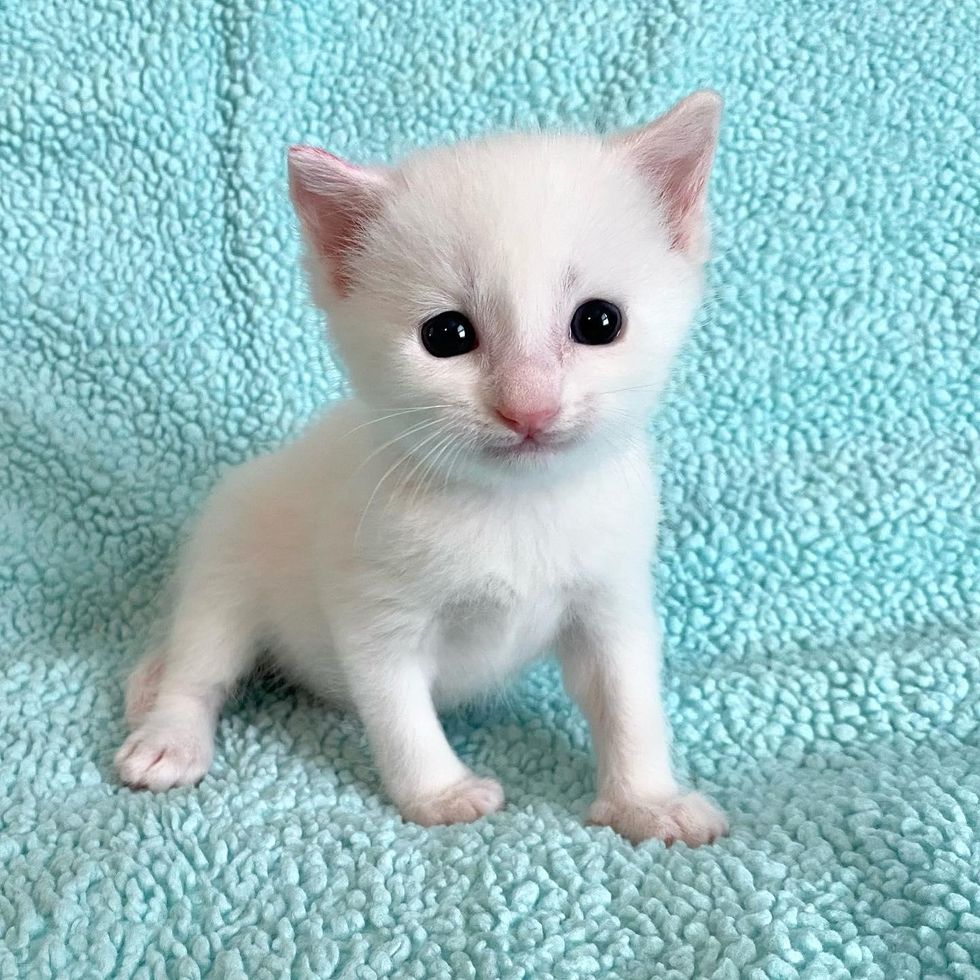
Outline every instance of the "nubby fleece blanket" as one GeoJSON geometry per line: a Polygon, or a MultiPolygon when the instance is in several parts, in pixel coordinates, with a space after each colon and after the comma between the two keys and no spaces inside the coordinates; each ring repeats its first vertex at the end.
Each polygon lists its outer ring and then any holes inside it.
{"type": "Polygon", "coordinates": [[[0,977],[689,978],[980,978],[980,376],[978,74],[980,8],[975,0],[589,0],[389,0],[147,0],[9,0],[0,14],[0,977]],[[450,738],[468,764],[499,776],[509,796],[505,811],[472,825],[425,830],[404,823],[382,796],[359,725],[298,690],[257,682],[225,710],[214,768],[198,787],[155,796],[121,788],[111,767],[122,733],[122,678],[150,639],[182,528],[222,469],[286,440],[343,388],[298,268],[298,236],[285,191],[284,148],[309,141],[359,161],[392,159],[410,147],[511,127],[610,129],[650,119],[684,93],[705,85],[721,90],[727,103],[711,196],[715,230],[710,297],[654,429],[665,510],[655,575],[666,629],[666,690],[679,771],[730,814],[732,837],[702,849],[638,845],[580,823],[594,783],[587,728],[547,662],[533,669],[501,701],[446,717],[450,738]]]}

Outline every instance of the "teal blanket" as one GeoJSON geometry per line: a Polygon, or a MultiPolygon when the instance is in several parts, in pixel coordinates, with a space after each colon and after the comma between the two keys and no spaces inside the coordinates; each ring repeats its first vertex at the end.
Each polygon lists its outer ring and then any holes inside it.
{"type": "Polygon", "coordinates": [[[980,5],[974,0],[588,0],[222,0],[6,0],[0,17],[0,977],[826,978],[980,978],[980,348],[977,91],[980,5]],[[712,196],[716,229],[711,298],[655,427],[663,470],[664,525],[656,573],[667,634],[666,688],[679,770],[728,810],[733,836],[703,850],[630,843],[580,822],[594,785],[587,730],[548,663],[533,669],[502,702],[446,718],[450,739],[471,765],[500,775],[509,796],[506,811],[471,826],[425,830],[403,823],[382,795],[358,724],[297,691],[256,683],[225,711],[214,769],[197,788],[155,796],[120,788],[110,763],[123,734],[121,681],[161,610],[180,529],[222,469],[287,439],[342,387],[297,267],[297,234],[284,189],[284,146],[307,139],[359,160],[391,158],[412,146],[514,125],[610,128],[650,118],[683,93],[709,84],[728,101],[712,196]]]}

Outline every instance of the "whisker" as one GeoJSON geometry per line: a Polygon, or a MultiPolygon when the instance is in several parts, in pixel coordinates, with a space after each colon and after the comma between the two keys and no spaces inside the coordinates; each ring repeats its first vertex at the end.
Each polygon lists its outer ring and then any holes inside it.
{"type": "MultiPolygon", "coordinates": [[[[389,504],[396,494],[407,488],[413,477],[432,456],[437,453],[447,444],[452,441],[453,435],[451,431],[447,436],[445,427],[437,434],[445,437],[417,461],[415,465],[392,492],[389,497],[389,504]]],[[[418,495],[419,485],[417,483],[410,506],[413,506],[418,495]]]]}
{"type": "Polygon", "coordinates": [[[438,458],[445,447],[452,443],[454,436],[451,425],[447,425],[437,433],[443,438],[437,440],[433,446],[421,457],[407,477],[399,484],[399,490],[407,489],[408,485],[413,479],[416,473],[419,473],[412,499],[413,504],[420,488],[423,484],[430,467],[438,458]]]}
{"type": "Polygon", "coordinates": [[[438,424],[444,420],[435,418],[434,420],[428,420],[418,423],[389,440],[378,447],[369,454],[354,471],[354,476],[373,458],[400,440],[417,433],[425,429],[438,424]]]}
{"type": "MultiPolygon", "coordinates": [[[[380,489],[387,479],[398,467],[411,458],[413,450],[411,448],[397,460],[392,466],[388,468],[379,480],[367,501],[356,529],[353,540],[355,548],[363,526],[364,521],[371,506],[380,489]]],[[[444,430],[441,429],[434,433],[430,433],[418,446],[414,447],[414,451],[418,451],[434,439],[443,434],[444,430]]]]}
{"type": "Polygon", "coordinates": [[[599,391],[594,394],[603,395],[647,389],[657,387],[657,383],[649,383],[645,384],[608,390],[599,391]]]}
{"type": "Polygon", "coordinates": [[[460,440],[454,454],[451,458],[447,467],[444,473],[443,490],[448,490],[450,477],[461,457],[465,446],[464,440],[460,440]]]}
{"type": "Polygon", "coordinates": [[[452,434],[439,442],[426,456],[422,461],[425,465],[414,488],[409,505],[410,509],[414,507],[418,499],[423,486],[425,485],[426,479],[431,473],[433,465],[438,459],[441,453],[452,440],[452,434]]]}
{"type": "MultiPolygon", "coordinates": [[[[438,474],[437,466],[449,455],[450,460],[449,465],[452,465],[452,460],[457,459],[459,455],[460,448],[463,444],[457,433],[453,432],[452,437],[456,440],[455,447],[455,452],[453,452],[453,444],[452,440],[446,445],[442,449],[431,465],[430,470],[430,484],[425,488],[427,493],[438,474]]],[[[446,486],[445,480],[442,487],[446,486]]]]}
{"type": "Polygon", "coordinates": [[[344,434],[343,438],[346,438],[358,431],[369,426],[398,417],[423,411],[450,408],[450,404],[442,405],[420,406],[401,410],[390,413],[377,418],[371,419],[356,426],[344,434]]]}

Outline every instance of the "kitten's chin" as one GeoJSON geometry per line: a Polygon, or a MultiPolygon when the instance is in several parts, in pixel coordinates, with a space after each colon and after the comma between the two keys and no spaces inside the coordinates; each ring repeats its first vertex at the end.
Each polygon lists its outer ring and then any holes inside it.
{"type": "Polygon", "coordinates": [[[488,446],[483,453],[492,460],[509,462],[537,460],[541,462],[558,455],[568,446],[537,442],[533,440],[527,440],[518,443],[501,446],[488,446]]]}
{"type": "Polygon", "coordinates": [[[546,477],[566,475],[595,458],[600,451],[593,440],[583,433],[558,438],[539,440],[528,439],[507,444],[495,444],[483,447],[480,451],[479,469],[503,477],[538,476],[546,477]]]}
{"type": "Polygon", "coordinates": [[[572,453],[586,441],[585,433],[580,430],[560,434],[544,435],[537,438],[529,437],[501,443],[493,443],[484,447],[482,451],[491,460],[508,464],[545,464],[564,455],[572,453]]]}

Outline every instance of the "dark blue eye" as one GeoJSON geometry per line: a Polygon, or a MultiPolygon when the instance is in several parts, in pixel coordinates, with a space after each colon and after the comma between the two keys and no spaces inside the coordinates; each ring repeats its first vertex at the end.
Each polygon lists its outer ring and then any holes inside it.
{"type": "Polygon", "coordinates": [[[478,345],[477,335],[474,327],[466,316],[456,311],[445,311],[425,321],[421,329],[421,340],[427,351],[435,357],[445,358],[458,356],[474,350],[478,345]]]}
{"type": "Polygon", "coordinates": [[[593,299],[585,302],[578,307],[573,315],[570,328],[572,339],[578,343],[586,345],[606,345],[611,343],[621,334],[622,318],[620,310],[612,303],[599,299],[593,299]]]}

